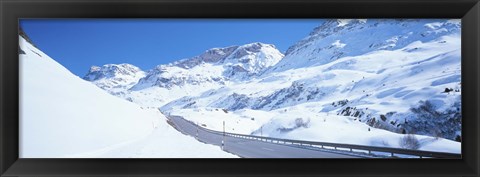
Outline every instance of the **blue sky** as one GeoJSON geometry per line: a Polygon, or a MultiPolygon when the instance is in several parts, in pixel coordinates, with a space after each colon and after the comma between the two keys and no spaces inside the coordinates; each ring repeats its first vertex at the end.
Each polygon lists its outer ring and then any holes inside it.
{"type": "Polygon", "coordinates": [[[309,34],[313,28],[321,24],[323,20],[319,19],[207,19],[84,19],[71,20],[59,19],[24,19],[19,22],[23,29],[36,45],[44,52],[78,76],[83,77],[92,65],[99,66],[112,63],[129,63],[137,66],[144,70],[153,69],[156,65],[169,63],[173,61],[198,55],[208,49],[216,47],[223,47],[258,42],[273,44],[282,52],[295,43],[309,34]]]}

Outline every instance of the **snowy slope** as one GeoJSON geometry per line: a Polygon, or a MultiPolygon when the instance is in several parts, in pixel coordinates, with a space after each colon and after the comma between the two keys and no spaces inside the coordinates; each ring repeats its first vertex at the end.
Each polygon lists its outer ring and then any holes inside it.
{"type": "MultiPolygon", "coordinates": [[[[194,138],[188,137],[170,128],[166,128],[165,117],[156,110],[147,110],[135,104],[111,95],[89,82],[83,80],[74,75],[62,66],[20,36],[20,48],[23,52],[19,55],[20,63],[20,158],[53,158],[76,157],[98,157],[93,155],[101,151],[105,153],[111,152],[121,147],[131,146],[132,142],[144,140],[165,142],[163,144],[159,143],[146,144],[144,148],[157,148],[164,151],[156,151],[153,157],[232,157],[232,155],[222,151],[217,147],[197,142],[194,138]],[[206,150],[204,152],[191,156],[197,150],[206,150]],[[185,147],[182,149],[177,148],[180,144],[185,147]],[[183,153],[189,150],[193,153],[183,153]]],[[[122,153],[109,155],[105,157],[149,157],[150,154],[143,154],[137,151],[122,151],[122,153]]]]}
{"type": "Polygon", "coordinates": [[[283,60],[268,71],[274,72],[285,71],[291,69],[325,64],[346,56],[358,56],[372,51],[381,50],[395,50],[406,46],[415,41],[426,42],[430,41],[444,35],[453,33],[460,32],[460,20],[418,19],[399,19],[395,20],[389,19],[370,19],[366,20],[358,19],[337,19],[327,20],[327,21],[313,30],[310,35],[288,49],[283,60]]]}
{"type": "Polygon", "coordinates": [[[145,77],[145,72],[139,68],[130,64],[108,64],[100,67],[96,66],[92,66],[87,74],[82,78],[93,83],[99,87],[109,92],[114,95],[123,93],[134,85],[138,83],[141,78],[145,77]]]}

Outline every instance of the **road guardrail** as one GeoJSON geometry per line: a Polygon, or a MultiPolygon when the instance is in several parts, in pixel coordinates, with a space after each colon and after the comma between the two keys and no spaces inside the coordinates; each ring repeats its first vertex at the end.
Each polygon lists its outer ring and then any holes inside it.
{"type": "MultiPolygon", "coordinates": [[[[290,145],[298,145],[304,147],[317,147],[321,149],[329,148],[332,150],[337,150],[346,149],[342,151],[354,152],[354,150],[358,150],[365,151],[366,154],[371,155],[375,155],[374,152],[379,152],[387,154],[391,157],[398,157],[398,155],[402,155],[415,156],[421,158],[432,158],[455,159],[460,159],[462,158],[461,154],[450,153],[444,152],[438,152],[418,150],[385,147],[367,146],[362,145],[346,144],[335,143],[321,142],[298,140],[286,139],[269,137],[250,135],[241,134],[211,130],[197,125],[189,120],[183,119],[202,130],[216,134],[239,138],[253,140],[255,140],[272,143],[290,145]]],[[[183,118],[179,116],[178,117],[183,118]]]]}

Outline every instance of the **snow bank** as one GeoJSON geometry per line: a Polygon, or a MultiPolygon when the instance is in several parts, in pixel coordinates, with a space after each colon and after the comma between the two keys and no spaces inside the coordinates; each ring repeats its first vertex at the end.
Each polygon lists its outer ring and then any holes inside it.
{"type": "MultiPolygon", "coordinates": [[[[111,158],[189,158],[238,158],[238,156],[221,151],[221,147],[200,143],[192,137],[183,135],[165,122],[166,121],[161,121],[151,134],[146,137],[129,142],[111,146],[95,151],[77,155],[76,157],[88,157],[111,158]]],[[[162,114],[162,119],[166,119],[162,114]]]]}

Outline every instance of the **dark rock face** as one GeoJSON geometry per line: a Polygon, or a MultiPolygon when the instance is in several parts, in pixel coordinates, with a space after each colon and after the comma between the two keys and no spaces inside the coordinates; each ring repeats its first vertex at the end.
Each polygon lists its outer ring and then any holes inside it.
{"type": "Polygon", "coordinates": [[[437,110],[436,106],[432,104],[428,101],[421,101],[417,107],[413,107],[409,110],[415,115],[416,119],[411,120],[406,124],[402,124],[402,127],[408,132],[414,132],[418,134],[428,135],[438,137],[443,137],[448,139],[455,140],[460,134],[462,122],[461,106],[461,102],[456,102],[451,105],[449,109],[441,111],[437,110]]]}
{"type": "Polygon", "coordinates": [[[240,94],[234,93],[224,98],[219,99],[217,104],[211,106],[228,108],[230,110],[237,110],[247,108],[258,110],[272,110],[282,108],[291,105],[322,99],[326,94],[326,93],[336,89],[336,87],[306,87],[303,83],[295,82],[289,87],[285,88],[276,91],[271,94],[266,96],[254,97],[250,97],[244,94],[240,94]]]}
{"type": "Polygon", "coordinates": [[[19,27],[18,32],[21,37],[22,37],[29,43],[36,47],[37,47],[29,37],[24,31],[21,27],[19,27]]]}
{"type": "Polygon", "coordinates": [[[237,65],[234,66],[231,66],[231,69],[227,70],[226,69],[224,73],[223,74],[224,76],[229,77],[234,77],[239,75],[243,75],[247,74],[247,76],[249,75],[248,71],[242,67],[237,65]]]}
{"type": "Polygon", "coordinates": [[[18,49],[19,49],[19,54],[26,54],[25,51],[23,51],[20,47],[20,45],[18,49]]]}
{"type": "MultiPolygon", "coordinates": [[[[29,37],[23,30],[20,26],[18,30],[19,35],[23,38],[29,43],[34,46],[38,48],[32,41],[29,37]]],[[[19,55],[22,54],[26,54],[26,53],[19,45],[18,51],[19,55]]],[[[37,55],[39,55],[38,52],[37,55]]]]}
{"type": "Polygon", "coordinates": [[[230,105],[226,108],[229,110],[237,110],[245,108],[249,106],[250,98],[244,94],[239,94],[235,93],[231,95],[226,99],[233,100],[234,100],[232,105],[230,105]]]}
{"type": "Polygon", "coordinates": [[[232,54],[239,46],[233,46],[229,47],[221,48],[216,48],[210,49],[201,54],[201,55],[193,57],[193,58],[181,60],[177,62],[174,62],[173,65],[176,66],[186,69],[194,67],[203,63],[216,63],[224,59],[232,54]]]}

